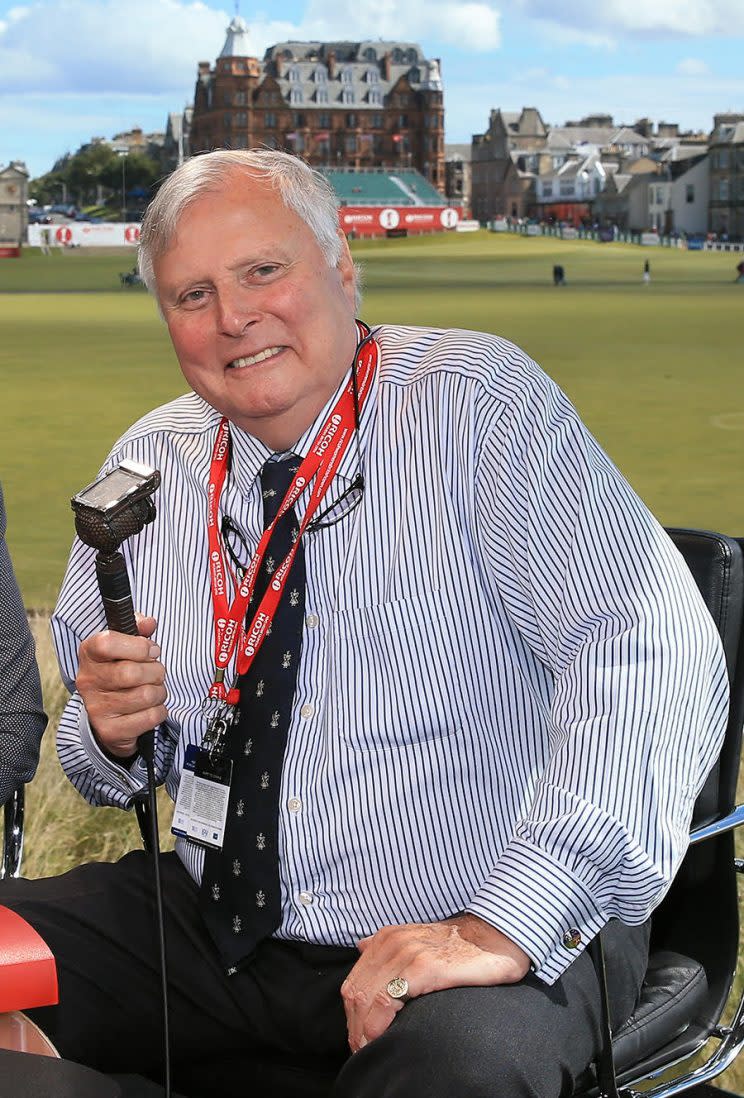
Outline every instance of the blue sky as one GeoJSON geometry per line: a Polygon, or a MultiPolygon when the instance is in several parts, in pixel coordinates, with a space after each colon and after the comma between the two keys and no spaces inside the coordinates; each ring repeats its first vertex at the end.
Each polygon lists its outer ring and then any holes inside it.
{"type": "MultiPolygon", "coordinates": [[[[240,14],[248,22],[257,57],[271,44],[287,39],[396,38],[418,42],[427,56],[441,58],[445,93],[446,142],[465,142],[486,128],[491,107],[517,111],[522,105],[538,106],[546,122],[557,124],[590,113],[610,113],[619,124],[642,117],[677,122],[684,128],[710,130],[714,112],[744,109],[744,0],[349,0],[290,0],[254,4],[240,0],[240,14]]],[[[192,98],[197,62],[217,57],[236,5],[215,0],[0,0],[0,166],[15,158],[25,161],[33,177],[50,169],[55,159],[96,135],[107,137],[140,124],[147,132],[164,128],[168,111],[179,110],[192,98]]]]}

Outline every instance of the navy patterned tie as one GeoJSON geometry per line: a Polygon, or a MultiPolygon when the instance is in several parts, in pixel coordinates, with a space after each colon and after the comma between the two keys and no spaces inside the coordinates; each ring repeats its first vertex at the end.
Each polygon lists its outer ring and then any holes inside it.
{"type": "MultiPolygon", "coordinates": [[[[303,547],[300,543],[270,630],[246,675],[240,681],[239,722],[231,729],[228,749],[234,763],[223,850],[206,852],[200,899],[204,919],[226,966],[230,969],[249,957],[261,940],[271,935],[281,920],[281,897],[278,861],[278,816],[283,757],[294,698],[301,645],[305,599],[305,568],[303,547]]],[[[268,546],[248,612],[249,623],[274,571],[290,550],[299,530],[294,510],[288,510],[277,523],[268,546]]],[[[265,528],[273,521],[300,462],[296,456],[265,463],[261,473],[265,528]]]]}

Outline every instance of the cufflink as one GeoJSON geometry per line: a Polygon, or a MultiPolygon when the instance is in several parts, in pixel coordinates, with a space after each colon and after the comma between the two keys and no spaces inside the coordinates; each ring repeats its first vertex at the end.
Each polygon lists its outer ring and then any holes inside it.
{"type": "Polygon", "coordinates": [[[562,938],[562,942],[565,947],[569,949],[574,949],[578,947],[582,940],[582,936],[580,930],[574,927],[565,931],[562,938]]]}

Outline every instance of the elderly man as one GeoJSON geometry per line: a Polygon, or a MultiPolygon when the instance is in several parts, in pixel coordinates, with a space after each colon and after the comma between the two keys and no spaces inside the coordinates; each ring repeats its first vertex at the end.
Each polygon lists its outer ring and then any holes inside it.
{"type": "MultiPolygon", "coordinates": [[[[727,705],[726,675],[715,631],[674,548],[551,382],[516,346],[488,334],[363,324],[355,319],[356,274],[326,181],[282,152],[221,152],[188,161],[163,184],[142,225],[140,269],[162,312],[191,393],[147,415],[115,445],[105,468],[127,457],[161,470],[157,520],[125,545],[140,621],[138,638],[105,632],[89,548],[75,546],[53,623],[61,664],[73,694],[60,725],[59,750],[67,774],[90,803],[128,807],[145,782],[137,737],[156,727],[156,770],[175,799],[176,854],[162,856],[168,922],[173,1050],[178,1086],[192,1095],[224,1092],[197,1080],[198,1066],[232,1064],[245,1093],[329,1093],[335,1096],[567,1096],[599,1048],[599,995],[586,944],[606,925],[614,1020],[631,1014],[645,967],[648,919],[683,855],[693,802],[720,744],[727,705]]],[[[144,855],[136,851],[115,865],[84,866],[58,881],[21,883],[0,892],[48,939],[60,963],[61,1007],[39,1017],[65,1055],[100,1068],[159,1074],[157,979],[144,855]]]]}

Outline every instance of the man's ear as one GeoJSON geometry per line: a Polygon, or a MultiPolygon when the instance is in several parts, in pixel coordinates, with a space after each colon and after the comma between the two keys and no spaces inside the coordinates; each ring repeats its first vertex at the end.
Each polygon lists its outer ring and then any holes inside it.
{"type": "Polygon", "coordinates": [[[341,250],[337,266],[341,279],[342,288],[354,311],[356,311],[356,285],[357,277],[356,270],[345,234],[339,229],[338,234],[341,246],[341,250]]]}

